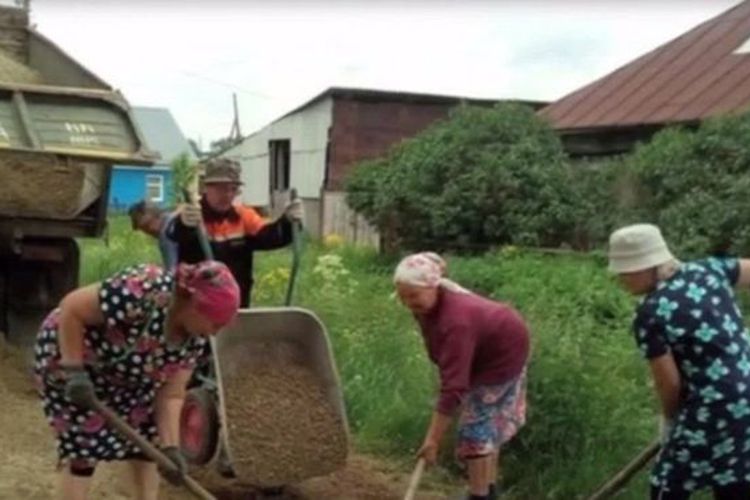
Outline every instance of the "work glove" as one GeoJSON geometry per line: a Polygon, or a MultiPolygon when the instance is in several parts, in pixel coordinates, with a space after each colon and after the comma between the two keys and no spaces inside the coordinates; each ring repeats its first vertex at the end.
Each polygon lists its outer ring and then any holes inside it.
{"type": "Polygon", "coordinates": [[[304,219],[304,210],[303,205],[301,200],[297,198],[298,199],[291,200],[287,203],[284,209],[284,216],[291,222],[297,222],[301,224],[304,219]]]}
{"type": "Polygon", "coordinates": [[[180,219],[183,225],[187,227],[199,227],[203,220],[201,207],[199,205],[189,204],[185,204],[180,209],[180,219]]]}
{"type": "Polygon", "coordinates": [[[159,467],[159,472],[167,481],[173,485],[180,485],[184,480],[184,478],[187,473],[187,463],[183,455],[177,446],[169,446],[161,449],[161,452],[175,465],[176,470],[159,467]]]}
{"type": "Polygon", "coordinates": [[[75,405],[83,409],[92,409],[96,400],[96,396],[93,383],[88,373],[82,365],[62,367],[66,380],[64,391],[64,396],[75,405]]]}

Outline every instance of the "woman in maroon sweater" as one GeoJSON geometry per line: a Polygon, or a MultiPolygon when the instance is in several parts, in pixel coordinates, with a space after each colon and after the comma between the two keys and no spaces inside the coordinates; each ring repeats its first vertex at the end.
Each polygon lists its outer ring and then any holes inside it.
{"type": "Polygon", "coordinates": [[[420,326],[429,356],[439,369],[441,385],[439,398],[425,440],[418,453],[430,465],[436,461],[439,444],[454,415],[459,412],[457,456],[468,464],[469,500],[488,500],[497,498],[496,480],[500,447],[515,435],[525,421],[525,392],[526,366],[529,356],[529,333],[520,314],[509,305],[493,301],[472,293],[443,277],[446,263],[435,253],[420,253],[405,258],[397,267],[394,278],[400,300],[414,315],[420,326]]]}

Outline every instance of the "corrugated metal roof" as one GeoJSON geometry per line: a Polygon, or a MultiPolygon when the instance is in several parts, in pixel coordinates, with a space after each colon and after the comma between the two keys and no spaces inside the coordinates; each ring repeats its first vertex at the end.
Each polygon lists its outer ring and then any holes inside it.
{"type": "Polygon", "coordinates": [[[534,109],[538,109],[544,106],[548,102],[536,100],[479,98],[423,93],[349,87],[330,87],[315,96],[307,101],[276,119],[273,123],[302,110],[328,97],[343,99],[347,99],[371,101],[388,101],[430,104],[461,103],[483,105],[489,105],[502,102],[514,102],[530,106],[534,109]]]}
{"type": "Polygon", "coordinates": [[[696,121],[712,116],[748,110],[750,106],[750,54],[734,52],[750,38],[750,0],[746,0],[722,14],[697,26],[688,32],[644,55],[604,77],[562,98],[539,112],[559,129],[573,129],[628,126],[696,121]]]}
{"type": "Polygon", "coordinates": [[[148,148],[157,152],[161,155],[161,159],[156,162],[162,165],[170,165],[174,159],[184,153],[188,154],[191,159],[195,159],[194,153],[170,111],[165,108],[141,107],[133,107],[132,112],[136,122],[141,131],[148,148]]]}

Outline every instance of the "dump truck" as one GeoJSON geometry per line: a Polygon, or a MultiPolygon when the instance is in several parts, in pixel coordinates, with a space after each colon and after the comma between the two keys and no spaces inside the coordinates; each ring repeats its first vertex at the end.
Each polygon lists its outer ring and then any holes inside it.
{"type": "Polygon", "coordinates": [[[19,7],[0,6],[0,329],[11,343],[30,346],[42,317],[69,291],[78,285],[80,257],[76,239],[102,237],[106,229],[111,170],[114,164],[151,165],[157,156],[148,150],[131,114],[129,106],[123,95],[80,64],[29,24],[28,2],[19,7]]]}

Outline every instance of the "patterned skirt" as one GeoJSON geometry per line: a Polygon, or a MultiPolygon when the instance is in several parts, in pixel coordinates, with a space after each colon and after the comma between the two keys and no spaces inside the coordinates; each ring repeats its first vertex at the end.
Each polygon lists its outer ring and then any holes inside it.
{"type": "Polygon", "coordinates": [[[511,439],[525,423],[526,417],[526,371],[524,370],[518,377],[506,383],[495,385],[483,385],[472,388],[465,401],[458,423],[458,440],[456,452],[458,458],[462,460],[489,455],[498,451],[502,445],[511,439]]]}

